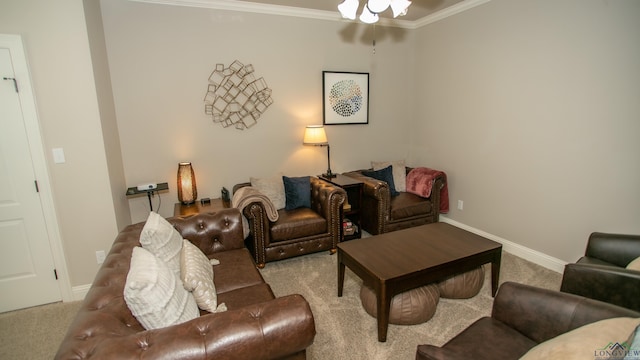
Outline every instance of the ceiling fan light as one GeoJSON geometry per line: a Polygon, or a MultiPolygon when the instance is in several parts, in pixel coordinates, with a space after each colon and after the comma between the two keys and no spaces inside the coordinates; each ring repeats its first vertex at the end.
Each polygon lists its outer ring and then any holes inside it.
{"type": "Polygon", "coordinates": [[[356,13],[359,6],[359,1],[357,0],[343,0],[345,1],[338,5],[338,9],[340,12],[343,18],[354,20],[356,19],[356,13]]]}
{"type": "Polygon", "coordinates": [[[367,6],[368,7],[370,12],[377,14],[382,12],[386,10],[389,6],[391,2],[391,0],[369,0],[367,6]]]}
{"type": "Polygon", "coordinates": [[[376,23],[379,19],[378,15],[371,12],[368,8],[368,6],[364,6],[363,11],[359,18],[363,23],[371,24],[376,23]]]}
{"type": "Polygon", "coordinates": [[[391,0],[390,6],[391,6],[393,12],[394,18],[406,15],[408,8],[411,4],[411,1],[407,0],[391,0]]]}

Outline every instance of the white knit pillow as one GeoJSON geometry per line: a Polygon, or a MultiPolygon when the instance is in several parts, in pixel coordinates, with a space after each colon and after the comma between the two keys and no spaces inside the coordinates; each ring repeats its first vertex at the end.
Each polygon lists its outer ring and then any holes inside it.
{"type": "Polygon", "coordinates": [[[392,161],[378,162],[372,161],[371,164],[374,171],[381,170],[391,165],[392,167],[393,178],[395,189],[399,192],[406,192],[406,169],[404,160],[398,160],[396,161],[392,161]]]}
{"type": "Polygon", "coordinates": [[[211,312],[221,312],[227,310],[225,303],[217,305],[217,296],[213,279],[214,273],[212,267],[213,264],[219,264],[219,261],[213,259],[210,261],[203,252],[189,241],[185,239],[183,243],[181,258],[181,276],[184,287],[187,291],[191,291],[198,306],[202,309],[211,312]]]}
{"type": "Polygon", "coordinates": [[[145,329],[151,329],[160,328],[182,323],[199,317],[199,310],[193,295],[184,288],[181,281],[168,267],[165,263],[146,250],[140,247],[135,247],[132,254],[130,270],[127,276],[124,291],[124,299],[131,312],[145,329]]]}
{"type": "Polygon", "coordinates": [[[614,343],[622,344],[640,323],[640,318],[621,317],[602,320],[585,325],[541,343],[529,350],[520,360],[538,360],[561,359],[566,360],[577,359],[594,359],[594,352],[599,349],[606,350],[605,347],[614,343]]]}
{"type": "Polygon", "coordinates": [[[640,256],[629,263],[626,267],[626,269],[640,271],[640,256]]]}
{"type": "Polygon", "coordinates": [[[179,278],[180,274],[180,255],[183,242],[182,236],[178,232],[169,222],[157,213],[152,211],[149,215],[140,235],[140,242],[143,248],[149,251],[167,264],[167,265],[179,278]]]}
{"type": "Polygon", "coordinates": [[[250,178],[251,186],[257,189],[261,193],[270,199],[277,211],[278,210],[285,208],[286,202],[286,197],[285,193],[284,182],[282,178],[283,175],[281,173],[273,177],[267,178],[256,178],[252,177],[250,178]]]}

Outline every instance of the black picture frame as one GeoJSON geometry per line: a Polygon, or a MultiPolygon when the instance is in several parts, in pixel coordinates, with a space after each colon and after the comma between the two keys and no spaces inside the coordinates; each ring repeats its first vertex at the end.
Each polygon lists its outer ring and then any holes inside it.
{"type": "Polygon", "coordinates": [[[368,124],[369,120],[369,73],[332,71],[323,71],[323,125],[341,125],[368,124]]]}

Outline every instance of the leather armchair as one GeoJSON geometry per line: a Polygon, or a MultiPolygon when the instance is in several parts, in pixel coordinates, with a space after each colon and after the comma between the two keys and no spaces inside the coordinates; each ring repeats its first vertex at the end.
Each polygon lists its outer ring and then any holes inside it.
{"type": "MultiPolygon", "coordinates": [[[[278,209],[278,219],[274,223],[268,219],[267,212],[263,203],[259,202],[253,202],[241,210],[249,223],[250,234],[245,243],[253,255],[258,268],[263,268],[267,262],[279,260],[301,255],[327,250],[332,254],[336,252],[337,245],[341,239],[341,209],[346,197],[346,192],[341,188],[314,177],[310,177],[311,187],[311,208],[300,208],[292,210],[278,209]]],[[[240,187],[251,186],[250,182],[234,185],[233,190],[234,194],[240,187]]]]}
{"type": "MultiPolygon", "coordinates": [[[[387,182],[368,177],[362,174],[363,169],[342,174],[364,182],[363,193],[361,219],[363,229],[373,235],[389,232],[439,221],[440,207],[440,191],[446,182],[444,176],[436,176],[430,198],[426,198],[407,192],[401,192],[398,196],[392,197],[387,182]]],[[[405,172],[409,173],[412,168],[407,167],[405,172]]]]}
{"type": "Polygon", "coordinates": [[[565,265],[561,287],[561,291],[575,294],[607,302],[635,310],[640,312],[640,271],[631,270],[625,268],[631,261],[640,256],[640,235],[628,235],[594,232],[589,237],[585,254],[575,263],[565,265]]]}
{"type": "Polygon", "coordinates": [[[518,359],[536,345],[562,334],[587,324],[608,318],[623,317],[640,317],[640,313],[611,304],[575,295],[511,282],[502,284],[494,300],[491,317],[482,317],[441,347],[430,345],[418,345],[415,359],[472,359],[476,360],[491,359],[518,359]]]}

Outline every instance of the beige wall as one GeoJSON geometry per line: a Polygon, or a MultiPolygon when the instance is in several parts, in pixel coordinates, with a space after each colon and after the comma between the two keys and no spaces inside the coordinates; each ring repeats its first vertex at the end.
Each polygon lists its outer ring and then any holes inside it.
{"type": "Polygon", "coordinates": [[[484,5],[417,30],[418,93],[421,99],[418,103],[413,154],[419,163],[430,164],[446,170],[449,176],[452,219],[562,260],[573,261],[583,253],[589,233],[594,231],[640,233],[640,48],[640,1],[567,0],[563,1],[494,0],[484,5]],[[456,211],[457,200],[464,200],[464,211],[456,211]]]}
{"type": "Polygon", "coordinates": [[[23,40],[32,78],[33,86],[50,174],[53,194],[71,285],[75,286],[91,283],[98,267],[95,256],[95,250],[109,249],[117,231],[105,156],[105,151],[96,96],[96,89],[92,72],[82,1],[78,0],[49,1],[45,0],[3,0],[0,6],[0,33],[21,35],[23,40]],[[53,164],[50,150],[58,147],[64,148],[66,159],[65,164],[53,164]]]}
{"type": "Polygon", "coordinates": [[[146,198],[127,200],[121,196],[125,187],[149,181],[168,181],[172,191],[162,195],[162,215],[169,216],[176,200],[174,180],[178,161],[188,160],[194,162],[201,196],[218,197],[220,187],[281,171],[291,175],[313,174],[326,170],[325,150],[300,145],[304,125],[321,123],[321,70],[371,72],[371,110],[369,126],[329,126],[334,172],[368,166],[369,160],[406,158],[411,165],[426,165],[443,169],[449,175],[452,209],[449,218],[557,258],[572,262],[583,250],[588,233],[595,230],[640,233],[640,170],[638,134],[640,130],[639,10],[637,1],[570,1],[496,0],[417,30],[377,28],[377,53],[372,55],[370,27],[348,23],[135,3],[122,0],[101,1],[106,45],[102,44],[97,4],[78,0],[4,0],[0,6],[0,32],[23,35],[46,149],[64,147],[67,164],[49,164],[58,219],[72,285],[89,284],[96,273],[95,250],[108,250],[118,227],[127,222],[129,205],[132,222],[144,219],[148,210],[146,198]],[[274,103],[255,127],[243,132],[214,125],[201,112],[207,77],[217,62],[227,64],[236,59],[252,65],[273,90],[274,103]],[[116,109],[110,104],[106,50],[116,109]],[[454,210],[457,199],[465,200],[464,212],[454,210]]]}
{"type": "MultiPolygon", "coordinates": [[[[122,0],[102,1],[103,19],[127,184],[131,186],[148,182],[168,182],[171,192],[162,194],[161,215],[170,216],[177,198],[175,187],[177,166],[179,161],[192,161],[195,170],[199,197],[219,197],[221,186],[230,188],[237,183],[247,181],[250,176],[273,176],[279,171],[291,176],[322,173],[326,168],[326,148],[305,147],[301,143],[305,124],[322,124],[322,70],[370,72],[371,102],[369,125],[327,127],[327,132],[331,146],[332,170],[340,172],[368,166],[371,160],[406,158],[410,145],[408,141],[413,102],[412,79],[413,49],[410,30],[377,28],[377,54],[372,53],[370,33],[371,28],[351,23],[139,3],[122,0]],[[214,124],[204,113],[203,99],[208,85],[207,79],[217,63],[228,65],[235,60],[253,65],[257,76],[262,76],[273,91],[273,104],[254,127],[243,131],[214,124]]],[[[148,212],[147,199],[130,199],[132,222],[144,220],[148,212]]]]}
{"type": "Polygon", "coordinates": [[[111,185],[111,195],[114,206],[117,226],[119,231],[131,223],[131,215],[128,200],[124,191],[127,187],[125,180],[121,149],[117,124],[107,55],[104,34],[100,4],[100,0],[83,0],[88,35],[99,110],[109,177],[109,181],[111,185]]]}

